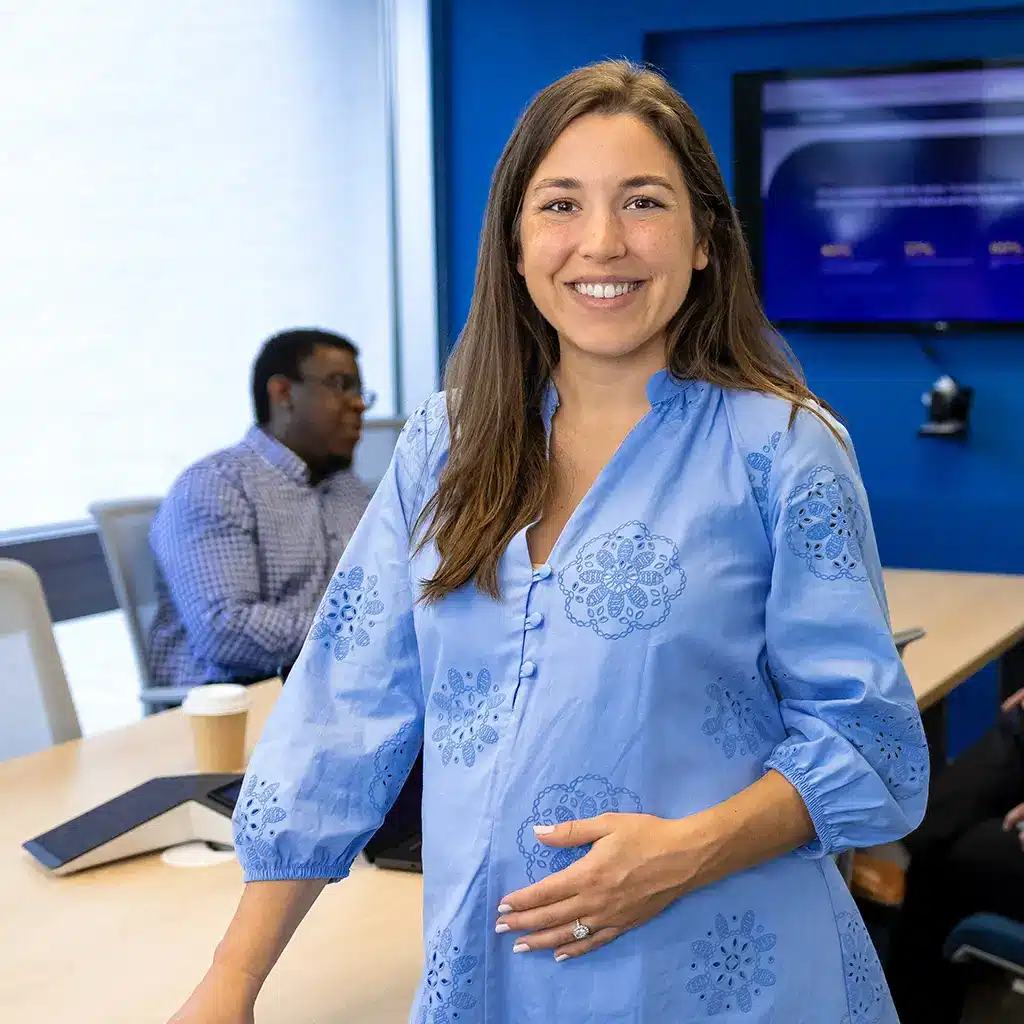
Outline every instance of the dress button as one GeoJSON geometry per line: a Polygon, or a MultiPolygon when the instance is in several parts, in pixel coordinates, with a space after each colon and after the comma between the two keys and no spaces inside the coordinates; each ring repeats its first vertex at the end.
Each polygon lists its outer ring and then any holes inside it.
{"type": "Polygon", "coordinates": [[[544,580],[550,577],[552,573],[551,566],[545,563],[535,569],[533,576],[534,581],[539,581],[544,580]]]}
{"type": "Polygon", "coordinates": [[[543,624],[544,620],[543,614],[536,612],[529,615],[526,620],[526,625],[528,629],[537,629],[543,624]]]}
{"type": "Polygon", "coordinates": [[[533,676],[536,671],[536,664],[532,661],[528,660],[523,662],[520,671],[520,676],[524,678],[533,676]]]}

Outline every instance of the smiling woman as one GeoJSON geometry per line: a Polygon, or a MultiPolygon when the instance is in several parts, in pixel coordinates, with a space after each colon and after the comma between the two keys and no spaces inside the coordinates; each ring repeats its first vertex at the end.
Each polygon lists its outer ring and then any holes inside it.
{"type": "Polygon", "coordinates": [[[538,518],[549,484],[548,442],[541,415],[546,382],[564,372],[568,360],[616,359],[642,376],[667,365],[674,379],[699,379],[725,387],[771,394],[822,415],[784,343],[772,330],[757,299],[742,230],[703,130],[687,103],[659,76],[614,61],[573,72],[543,91],[515,128],[494,174],[483,232],[475,293],[465,328],[446,372],[449,421],[461,439],[422,521],[442,555],[440,567],[424,589],[432,601],[472,580],[496,596],[498,560],[513,536],[538,518]]]}
{"type": "Polygon", "coordinates": [[[343,558],[326,606],[357,583],[373,596],[353,618],[354,643],[334,647],[313,633],[250,764],[250,785],[276,787],[275,832],[252,844],[239,823],[239,851],[249,885],[209,973],[178,1021],[248,1020],[259,985],[326,879],[344,877],[423,747],[424,972],[411,1024],[646,1024],[701,1020],[894,1024],[895,1015],[871,941],[829,853],[893,840],[915,827],[924,808],[928,757],[912,691],[891,637],[868,506],[847,434],[809,392],[764,318],[754,292],[741,233],[713,156],[690,108],[659,76],[624,63],[605,63],[570,74],[535,98],[507,145],[492,185],[470,318],[449,369],[448,392],[428,400],[405,426],[390,467],[343,558]]]}
{"type": "Polygon", "coordinates": [[[655,363],[664,363],[664,327],[684,302],[694,271],[708,267],[707,247],[697,239],[688,194],[679,164],[669,149],[646,124],[629,115],[590,114],[577,119],[560,136],[539,165],[528,188],[520,229],[521,253],[518,265],[534,303],[559,336],[560,358],[565,359],[567,345],[607,357],[647,346],[655,349],[655,363]],[[551,176],[559,167],[587,167],[584,179],[551,176]]]}

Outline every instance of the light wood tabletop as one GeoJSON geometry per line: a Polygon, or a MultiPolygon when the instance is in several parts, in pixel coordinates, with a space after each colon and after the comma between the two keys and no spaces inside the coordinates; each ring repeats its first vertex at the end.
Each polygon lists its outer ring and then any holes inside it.
{"type": "MultiPolygon", "coordinates": [[[[154,776],[194,771],[188,723],[174,710],[129,727],[0,764],[0,1020],[14,1024],[163,1024],[201,977],[237,903],[242,887],[240,867],[233,862],[202,868],[170,867],[154,854],[61,878],[51,877],[20,847],[22,842],[154,776]]],[[[422,968],[420,876],[381,870],[359,863],[348,880],[327,888],[290,944],[260,998],[256,1017],[260,1024],[405,1024],[422,968]]],[[[256,737],[281,685],[275,682],[253,686],[254,708],[250,718],[250,741],[256,737]]]]}
{"type": "Polygon", "coordinates": [[[917,626],[927,629],[927,637],[910,645],[906,650],[904,660],[920,709],[925,710],[944,698],[957,686],[987,664],[1024,639],[1024,576],[909,570],[885,570],[885,583],[894,631],[917,626]]]}
{"type": "MultiPolygon", "coordinates": [[[[151,717],[135,725],[0,764],[0,1020],[52,1024],[162,1024],[202,974],[241,894],[241,872],[234,862],[203,868],[170,867],[155,854],[61,878],[50,877],[21,847],[22,842],[154,776],[194,771],[188,723],[175,711],[151,717]]],[[[258,1024],[321,1024],[352,1021],[361,1024],[404,1024],[421,971],[421,878],[362,865],[344,882],[327,889],[297,933],[259,999],[258,1024]]],[[[929,636],[909,646],[905,661],[921,707],[932,705],[980,667],[1024,638],[1024,577],[891,570],[885,573],[894,630],[922,625],[929,636]]],[[[249,734],[251,747],[281,686],[277,682],[255,686],[249,734]]]]}

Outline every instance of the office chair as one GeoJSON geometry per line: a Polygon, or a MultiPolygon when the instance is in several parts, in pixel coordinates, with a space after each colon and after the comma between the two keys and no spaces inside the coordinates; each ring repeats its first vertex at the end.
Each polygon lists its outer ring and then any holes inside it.
{"type": "Polygon", "coordinates": [[[988,986],[973,984],[968,1004],[973,1010],[986,1011],[991,1007],[1010,1010],[1006,1003],[1007,998],[1013,1003],[1014,1019],[1019,1019],[1017,1011],[1024,1015],[1024,924],[996,914],[980,913],[967,917],[955,926],[944,944],[944,957],[955,964],[983,964],[995,970],[996,985],[992,985],[993,973],[972,980],[989,982],[988,986]]]}
{"type": "Polygon", "coordinates": [[[147,644],[149,629],[156,612],[157,600],[157,565],[149,544],[149,528],[161,501],[157,497],[92,503],[88,509],[96,524],[108,570],[118,603],[126,619],[141,686],[139,695],[145,715],[181,703],[189,688],[153,686],[149,675],[147,644]]]}
{"type": "Polygon", "coordinates": [[[31,567],[15,560],[0,559],[0,706],[4,707],[0,720],[0,760],[32,753],[81,736],[80,726],[54,636],[52,621],[39,577],[31,567]]]}

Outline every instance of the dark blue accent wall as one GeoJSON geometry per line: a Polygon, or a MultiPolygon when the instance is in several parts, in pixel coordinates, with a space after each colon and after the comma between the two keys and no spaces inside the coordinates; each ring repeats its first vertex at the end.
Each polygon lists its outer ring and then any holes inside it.
{"type": "MultiPolygon", "coordinates": [[[[537,91],[572,68],[612,55],[649,60],[661,67],[699,114],[727,176],[731,180],[731,74],[741,69],[845,67],[935,59],[1024,56],[1024,5],[946,0],[847,0],[841,21],[824,14],[831,7],[820,0],[724,0],[710,5],[671,0],[637,0],[631,6],[599,0],[445,0],[438,57],[443,62],[446,135],[443,154],[448,320],[456,334],[464,321],[471,295],[478,237],[492,169],[519,113],[537,91]]],[[[913,340],[904,336],[795,334],[788,336],[815,390],[843,415],[853,435],[870,499],[883,562],[888,566],[1024,572],[1024,336],[954,337],[935,344],[942,368],[976,389],[972,433],[966,444],[918,438],[916,431],[925,414],[920,397],[939,373],[913,340]]],[[[957,750],[991,720],[994,703],[992,674],[987,672],[954,696],[951,747],[957,750]]]]}

